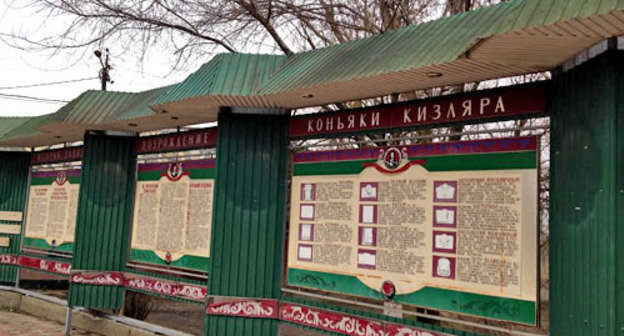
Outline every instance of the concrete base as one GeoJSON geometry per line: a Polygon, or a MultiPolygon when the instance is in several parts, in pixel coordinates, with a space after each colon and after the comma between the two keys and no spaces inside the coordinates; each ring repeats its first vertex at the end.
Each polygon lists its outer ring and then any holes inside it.
{"type": "MultiPolygon", "coordinates": [[[[29,296],[28,294],[0,289],[0,309],[8,309],[14,311],[22,312],[49,320],[64,324],[67,312],[67,308],[63,300],[56,299],[48,300],[39,297],[29,296]]],[[[159,329],[158,332],[149,331],[139,327],[126,324],[107,317],[97,317],[92,315],[81,309],[73,309],[72,327],[81,329],[107,336],[153,336],[167,334],[180,336],[188,334],[172,331],[169,333],[163,333],[162,328],[154,326],[155,329],[159,329]]],[[[145,325],[149,324],[136,320],[136,324],[145,325]]]]}

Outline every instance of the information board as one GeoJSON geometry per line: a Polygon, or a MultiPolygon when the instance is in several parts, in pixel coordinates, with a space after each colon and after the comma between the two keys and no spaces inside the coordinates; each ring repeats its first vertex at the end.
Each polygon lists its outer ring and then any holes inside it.
{"type": "Polygon", "coordinates": [[[31,174],[31,182],[29,190],[27,217],[25,227],[24,246],[27,247],[72,253],[73,247],[81,173],[80,169],[61,169],[56,170],[35,172],[31,174]]]}
{"type": "Polygon", "coordinates": [[[520,138],[333,151],[295,153],[292,182],[288,268],[288,281],[290,285],[376,298],[393,298],[395,302],[534,325],[536,317],[537,281],[537,138],[520,138]]]}
{"type": "Polygon", "coordinates": [[[163,265],[207,271],[209,261],[215,160],[193,160],[164,163],[150,163],[138,165],[138,171],[134,207],[131,261],[163,265]]]}

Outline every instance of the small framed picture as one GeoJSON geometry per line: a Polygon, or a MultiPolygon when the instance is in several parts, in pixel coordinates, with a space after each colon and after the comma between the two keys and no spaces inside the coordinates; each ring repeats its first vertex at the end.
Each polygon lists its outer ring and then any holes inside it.
{"type": "Polygon", "coordinates": [[[458,182],[456,181],[434,181],[434,202],[446,202],[453,203],[457,202],[458,182]]]}
{"type": "Polygon", "coordinates": [[[298,247],[297,256],[298,260],[311,262],[313,259],[313,245],[305,244],[299,244],[298,247]]]}
{"type": "Polygon", "coordinates": [[[359,230],[359,245],[364,246],[376,246],[377,244],[377,228],[373,227],[360,227],[359,230]]]}
{"type": "Polygon", "coordinates": [[[451,257],[433,256],[433,276],[438,278],[455,279],[455,275],[456,259],[451,257]]]}
{"type": "Polygon", "coordinates": [[[371,224],[377,223],[378,215],[378,209],[377,205],[360,204],[360,210],[359,219],[360,223],[371,224]]]}
{"type": "Polygon", "coordinates": [[[375,250],[363,249],[359,249],[358,252],[358,268],[369,269],[376,269],[376,252],[375,250]]]}
{"type": "Polygon", "coordinates": [[[379,183],[377,182],[361,182],[360,185],[360,201],[378,201],[378,189],[379,183]]]}
{"type": "Polygon", "coordinates": [[[456,248],[457,236],[456,232],[433,231],[433,252],[452,253],[456,253],[456,248]]]}
{"type": "Polygon", "coordinates": [[[314,225],[312,224],[300,224],[299,227],[299,240],[302,241],[313,241],[314,239],[314,225]]]}
{"type": "Polygon", "coordinates": [[[301,204],[300,207],[300,219],[303,220],[314,220],[315,216],[315,205],[313,204],[301,204]]]}
{"type": "Polygon", "coordinates": [[[433,227],[453,228],[457,227],[457,206],[434,206],[433,215],[433,227]]]}
{"type": "Polygon", "coordinates": [[[316,184],[312,183],[304,183],[302,184],[301,185],[300,196],[300,200],[303,201],[315,201],[316,199],[316,184]]]}

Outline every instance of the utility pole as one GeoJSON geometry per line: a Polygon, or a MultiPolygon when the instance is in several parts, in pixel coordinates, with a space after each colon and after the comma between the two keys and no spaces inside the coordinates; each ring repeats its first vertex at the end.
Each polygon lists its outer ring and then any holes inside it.
{"type": "Polygon", "coordinates": [[[109,71],[112,70],[112,66],[109,63],[109,50],[110,49],[106,48],[104,54],[99,50],[94,51],[95,56],[99,59],[102,67],[99,71],[99,76],[101,83],[101,90],[106,91],[107,86],[107,82],[114,83],[110,77],[109,71]]]}

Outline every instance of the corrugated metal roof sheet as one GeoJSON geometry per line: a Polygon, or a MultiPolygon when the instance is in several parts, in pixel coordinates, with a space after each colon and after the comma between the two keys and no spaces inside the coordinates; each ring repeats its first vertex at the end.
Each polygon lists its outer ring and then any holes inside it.
{"type": "Polygon", "coordinates": [[[126,101],[133,97],[132,93],[104,91],[98,91],[90,90],[83,93],[53,114],[53,118],[50,122],[76,123],[83,124],[96,124],[102,122],[108,117],[116,114],[126,101]]]}
{"type": "Polygon", "coordinates": [[[297,108],[371,97],[426,88],[549,70],[603,39],[624,34],[624,0],[514,0],[367,38],[289,56],[276,55],[223,54],[215,57],[179,84],[139,93],[87,91],[54,114],[25,121],[8,121],[5,127],[0,126],[0,143],[17,144],[16,138],[37,137],[37,142],[53,142],[55,132],[66,132],[68,140],[76,137],[86,128],[127,130],[125,120],[135,119],[133,130],[152,130],[177,124],[215,121],[219,106],[283,108],[297,108]],[[152,112],[149,107],[156,111],[173,113],[176,118],[152,112]]]}
{"type": "Polygon", "coordinates": [[[279,71],[287,59],[285,55],[262,55],[240,54],[219,54],[182,82],[173,86],[154,102],[156,106],[166,102],[168,103],[201,96],[214,95],[242,96],[253,95],[279,71]]]}
{"type": "Polygon", "coordinates": [[[28,117],[7,117],[5,118],[0,119],[0,137],[2,137],[13,130],[21,126],[25,123],[32,119],[28,117]]]}
{"type": "Polygon", "coordinates": [[[385,74],[454,61],[463,56],[474,46],[483,39],[496,35],[501,35],[512,31],[547,25],[563,21],[624,9],[624,1],[566,0],[516,0],[455,15],[367,38],[295,55],[289,59],[281,71],[256,93],[261,94],[268,94],[322,85],[332,82],[348,81],[357,78],[385,74]]]}
{"type": "Polygon", "coordinates": [[[114,113],[111,113],[103,119],[103,122],[110,122],[144,117],[156,114],[156,112],[152,109],[150,107],[159,97],[172,88],[172,86],[167,86],[133,94],[132,94],[130,98],[124,101],[123,105],[118,108],[114,113]]]}
{"type": "Polygon", "coordinates": [[[171,87],[168,86],[138,93],[99,91],[90,90],[83,93],[74,99],[54,113],[35,117],[13,118],[0,118],[0,142],[9,140],[38,138],[32,143],[28,143],[27,146],[39,145],[47,139],[57,139],[55,135],[64,133],[71,128],[73,138],[64,137],[61,141],[71,141],[80,139],[87,128],[97,128],[101,125],[112,122],[144,117],[156,114],[150,107],[154,100],[171,87]]]}
{"type": "MultiPolygon", "coordinates": [[[[29,137],[44,134],[36,128],[43,124],[44,124],[50,120],[53,116],[49,115],[45,115],[27,118],[23,118],[25,120],[17,126],[11,129],[7,132],[2,134],[1,139],[11,139],[16,138],[29,137]]],[[[1,123],[4,123],[5,119],[3,118],[1,123]]]]}

